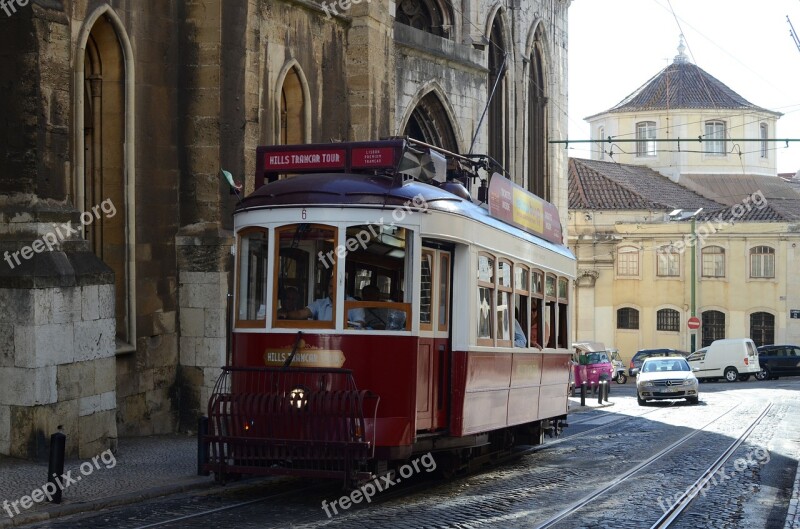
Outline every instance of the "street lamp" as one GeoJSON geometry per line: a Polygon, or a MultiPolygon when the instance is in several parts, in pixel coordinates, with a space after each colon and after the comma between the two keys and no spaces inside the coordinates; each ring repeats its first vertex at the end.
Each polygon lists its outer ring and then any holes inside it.
{"type": "MultiPolygon", "coordinates": [[[[696,217],[704,208],[700,208],[690,214],[682,209],[676,209],[669,213],[670,219],[674,221],[691,220],[691,233],[692,239],[690,243],[691,247],[691,287],[690,310],[692,318],[696,317],[696,247],[697,243],[696,228],[696,217]]],[[[693,353],[696,349],[696,332],[692,332],[690,336],[690,352],[693,353]]]]}

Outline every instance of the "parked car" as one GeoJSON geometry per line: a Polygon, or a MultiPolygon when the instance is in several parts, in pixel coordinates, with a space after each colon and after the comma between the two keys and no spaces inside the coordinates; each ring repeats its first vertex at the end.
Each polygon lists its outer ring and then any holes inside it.
{"type": "Polygon", "coordinates": [[[757,380],[776,379],[782,376],[800,376],[800,348],[796,345],[765,345],[758,348],[758,359],[761,370],[754,375],[757,380]]]}
{"type": "Polygon", "coordinates": [[[639,405],[645,405],[648,400],[684,399],[693,404],[697,404],[699,400],[699,383],[692,369],[684,356],[648,357],[643,362],[637,378],[637,401],[639,405]]]}
{"type": "Polygon", "coordinates": [[[629,365],[629,375],[633,377],[637,376],[642,364],[646,358],[653,357],[680,356],[687,357],[688,353],[680,350],[665,348],[658,349],[646,349],[638,351],[632,358],[629,365]]]}
{"type": "Polygon", "coordinates": [[[723,339],[714,341],[707,347],[696,351],[687,358],[690,366],[698,368],[696,377],[701,380],[724,378],[729,382],[742,381],[749,379],[750,375],[759,373],[760,369],[757,349],[753,341],[747,337],[742,339],[723,339]]]}

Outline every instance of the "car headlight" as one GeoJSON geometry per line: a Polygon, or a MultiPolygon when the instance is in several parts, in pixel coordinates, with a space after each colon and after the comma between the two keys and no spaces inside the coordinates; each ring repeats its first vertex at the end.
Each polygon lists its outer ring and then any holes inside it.
{"type": "Polygon", "coordinates": [[[655,384],[651,381],[646,381],[641,384],[641,385],[645,387],[653,387],[654,385],[655,384]]]}
{"type": "Polygon", "coordinates": [[[690,385],[694,385],[695,383],[695,381],[690,379],[686,379],[688,380],[684,380],[683,385],[687,386],[690,385]]]}

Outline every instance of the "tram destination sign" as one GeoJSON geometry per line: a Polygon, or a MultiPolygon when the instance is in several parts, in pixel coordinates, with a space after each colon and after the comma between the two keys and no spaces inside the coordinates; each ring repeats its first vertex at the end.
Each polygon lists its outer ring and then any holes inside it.
{"type": "Polygon", "coordinates": [[[352,149],[352,157],[351,166],[353,169],[362,168],[394,168],[396,164],[396,158],[395,154],[397,150],[395,147],[357,147],[352,149]]]}
{"type": "Polygon", "coordinates": [[[531,193],[507,179],[498,173],[494,173],[489,183],[489,212],[491,216],[515,226],[527,232],[557,244],[563,244],[562,230],[557,209],[554,205],[531,193]]]}
{"type": "Polygon", "coordinates": [[[328,148],[326,149],[303,150],[272,152],[264,152],[264,170],[268,172],[287,172],[325,169],[332,170],[340,170],[346,167],[346,149],[338,148],[334,149],[328,148]]]}

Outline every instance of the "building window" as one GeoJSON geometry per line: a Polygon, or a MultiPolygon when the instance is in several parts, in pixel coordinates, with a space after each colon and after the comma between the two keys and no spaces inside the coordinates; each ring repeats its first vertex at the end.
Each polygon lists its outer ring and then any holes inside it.
{"type": "Polygon", "coordinates": [[[640,122],[636,124],[636,136],[637,142],[636,153],[637,157],[651,157],[656,155],[656,122],[647,121],[645,122],[640,122]]]}
{"type": "Polygon", "coordinates": [[[622,308],[617,310],[617,329],[639,329],[639,311],[632,308],[622,308]]]}
{"type": "Polygon", "coordinates": [[[717,277],[717,278],[725,276],[725,254],[723,248],[716,246],[711,246],[702,249],[702,277],[717,277]]]}
{"type": "Polygon", "coordinates": [[[701,316],[702,326],[702,338],[701,347],[706,347],[716,340],[725,338],[725,314],[721,312],[713,310],[703,312],[701,316]]]}
{"type": "Polygon", "coordinates": [[[707,154],[722,155],[726,154],[726,144],[725,140],[726,136],[725,129],[725,123],[721,121],[710,121],[705,123],[705,151],[707,154]]]}
{"type": "Polygon", "coordinates": [[[444,8],[437,0],[403,0],[397,3],[396,22],[445,38],[449,40],[452,26],[451,21],[452,17],[449,8],[444,8]]]}
{"type": "Polygon", "coordinates": [[[599,141],[598,142],[597,154],[598,154],[596,159],[600,160],[604,160],[604,140],[605,134],[604,127],[599,127],[598,132],[598,137],[599,141]]]}
{"type": "Polygon", "coordinates": [[[768,158],[768,144],[767,140],[768,138],[768,127],[766,123],[762,123],[760,126],[760,152],[761,158],[768,158]]]}
{"type": "Polygon", "coordinates": [[[771,314],[764,312],[757,312],[750,315],[750,336],[757,347],[764,345],[770,345],[774,344],[775,317],[771,314]]]}
{"type": "Polygon", "coordinates": [[[750,249],[750,278],[775,278],[775,254],[774,249],[768,246],[758,246],[750,249]]]}
{"type": "Polygon", "coordinates": [[[619,248],[617,254],[617,276],[639,276],[639,253],[637,248],[628,246],[619,248]]]}
{"type": "Polygon", "coordinates": [[[665,331],[678,332],[680,329],[680,314],[677,310],[671,309],[662,309],[657,311],[657,331],[665,331]]]}
{"type": "Polygon", "coordinates": [[[495,17],[491,27],[488,54],[488,74],[486,98],[492,97],[488,102],[488,154],[501,167],[493,167],[492,170],[501,173],[509,169],[509,125],[508,121],[509,111],[506,88],[507,73],[510,66],[508,59],[504,52],[506,46],[504,36],[504,28],[499,13],[495,17]]]}
{"type": "Polygon", "coordinates": [[[657,276],[662,277],[679,277],[680,273],[680,254],[671,246],[658,248],[657,255],[657,276]]]}
{"type": "Polygon", "coordinates": [[[534,45],[531,53],[528,78],[528,100],[527,119],[528,137],[527,141],[528,157],[528,191],[549,201],[551,192],[548,162],[548,142],[549,138],[547,122],[547,109],[548,95],[546,74],[547,70],[546,56],[544,52],[542,43],[545,39],[542,33],[542,25],[538,25],[534,39],[534,45]]]}
{"type": "Polygon", "coordinates": [[[287,73],[282,86],[281,93],[280,134],[280,143],[284,145],[306,143],[306,114],[307,110],[301,81],[300,72],[297,67],[291,67],[287,73]]]}

